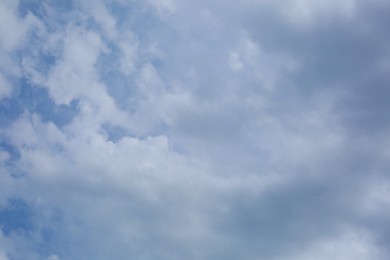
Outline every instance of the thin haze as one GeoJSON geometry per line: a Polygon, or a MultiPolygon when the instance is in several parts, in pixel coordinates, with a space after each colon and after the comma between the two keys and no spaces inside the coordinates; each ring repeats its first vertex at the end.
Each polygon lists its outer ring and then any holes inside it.
{"type": "Polygon", "coordinates": [[[244,0],[240,1],[204,0],[68,0],[1,0],[0,5],[0,260],[87,260],[91,259],[192,260],[377,260],[390,259],[390,32],[390,2],[385,0],[244,0]]]}

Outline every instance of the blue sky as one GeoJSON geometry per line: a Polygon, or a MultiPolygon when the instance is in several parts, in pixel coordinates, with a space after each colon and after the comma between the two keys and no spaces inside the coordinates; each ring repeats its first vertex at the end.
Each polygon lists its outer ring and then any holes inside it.
{"type": "Polygon", "coordinates": [[[385,0],[288,0],[284,1],[246,0],[235,3],[218,0],[119,0],[63,1],[1,0],[0,5],[0,260],[134,259],[153,260],[197,259],[208,260],[228,259],[311,260],[389,260],[390,224],[390,113],[390,33],[390,3],[385,0]]]}

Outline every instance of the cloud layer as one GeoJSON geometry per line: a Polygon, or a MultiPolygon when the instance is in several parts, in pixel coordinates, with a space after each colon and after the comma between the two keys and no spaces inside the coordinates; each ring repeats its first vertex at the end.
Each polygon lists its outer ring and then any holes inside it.
{"type": "Polygon", "coordinates": [[[390,39],[388,32],[390,5],[382,0],[305,1],[291,0],[282,3],[265,0],[243,0],[239,5],[223,1],[129,0],[57,1],[5,0],[0,3],[0,259],[214,259],[311,259],[370,260],[389,258],[390,180],[388,176],[390,150],[389,127],[390,39]]]}

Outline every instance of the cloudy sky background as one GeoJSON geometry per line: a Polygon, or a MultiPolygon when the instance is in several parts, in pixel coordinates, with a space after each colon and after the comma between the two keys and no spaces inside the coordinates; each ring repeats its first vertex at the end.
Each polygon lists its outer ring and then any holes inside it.
{"type": "Polygon", "coordinates": [[[282,260],[375,260],[390,259],[390,112],[390,2],[385,0],[290,0],[282,1],[260,0],[225,1],[219,0],[95,0],[91,1],[31,0],[1,0],[0,9],[0,259],[62,260],[73,259],[123,259],[282,260]]]}

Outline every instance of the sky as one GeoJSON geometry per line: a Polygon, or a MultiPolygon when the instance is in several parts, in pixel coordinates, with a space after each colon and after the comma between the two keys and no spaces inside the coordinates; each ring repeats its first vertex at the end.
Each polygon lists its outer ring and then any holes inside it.
{"type": "Polygon", "coordinates": [[[390,259],[390,95],[390,2],[386,0],[244,0],[238,1],[192,0],[0,0],[0,260],[87,260],[91,259],[192,260],[377,260],[390,259]]]}

